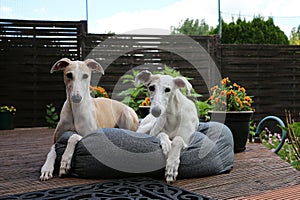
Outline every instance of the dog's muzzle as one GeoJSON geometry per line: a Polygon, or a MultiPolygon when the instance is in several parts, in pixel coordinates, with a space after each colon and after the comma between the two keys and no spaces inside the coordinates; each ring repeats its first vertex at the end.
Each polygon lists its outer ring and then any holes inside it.
{"type": "Polygon", "coordinates": [[[159,117],[161,113],[161,109],[158,107],[152,107],[151,112],[152,115],[157,118],[158,117],[159,117]]]}
{"type": "Polygon", "coordinates": [[[71,98],[72,102],[75,103],[80,103],[82,99],[83,98],[79,95],[73,95],[71,98]]]}

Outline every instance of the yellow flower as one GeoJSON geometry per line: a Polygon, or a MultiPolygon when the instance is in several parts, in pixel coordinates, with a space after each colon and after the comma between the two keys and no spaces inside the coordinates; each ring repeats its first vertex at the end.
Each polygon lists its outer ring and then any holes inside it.
{"type": "Polygon", "coordinates": [[[0,112],[9,112],[14,114],[16,112],[16,108],[13,106],[0,106],[0,112]]]}

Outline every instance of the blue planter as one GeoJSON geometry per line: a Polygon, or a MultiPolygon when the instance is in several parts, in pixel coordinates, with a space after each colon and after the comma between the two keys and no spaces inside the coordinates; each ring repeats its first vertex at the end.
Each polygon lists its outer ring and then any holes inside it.
{"type": "Polygon", "coordinates": [[[8,112],[0,112],[0,130],[5,130],[14,129],[14,115],[12,113],[8,112]]]}

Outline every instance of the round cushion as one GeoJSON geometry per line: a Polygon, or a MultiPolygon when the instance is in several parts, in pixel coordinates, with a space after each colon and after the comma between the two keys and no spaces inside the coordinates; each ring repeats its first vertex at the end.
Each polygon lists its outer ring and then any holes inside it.
{"type": "MultiPolygon", "coordinates": [[[[77,144],[72,160],[70,175],[87,178],[120,178],[134,176],[145,176],[157,178],[163,178],[165,169],[165,157],[162,152],[159,139],[155,137],[144,134],[122,129],[112,128],[99,129],[84,137],[77,144]]],[[[179,169],[178,178],[200,177],[218,174],[228,172],[232,169],[234,160],[233,143],[232,135],[229,129],[225,125],[215,122],[210,122],[206,123],[200,123],[198,130],[192,135],[189,147],[182,151],[179,169]]],[[[58,167],[67,143],[68,139],[74,132],[65,132],[58,141],[56,145],[57,158],[56,163],[58,167]]]]}

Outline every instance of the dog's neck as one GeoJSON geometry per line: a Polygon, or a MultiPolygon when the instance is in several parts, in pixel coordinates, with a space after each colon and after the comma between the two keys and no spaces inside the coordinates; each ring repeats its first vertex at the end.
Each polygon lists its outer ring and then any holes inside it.
{"type": "Polygon", "coordinates": [[[85,135],[96,129],[97,127],[94,116],[94,109],[95,111],[93,100],[91,96],[87,96],[83,97],[80,103],[76,103],[72,102],[71,98],[67,94],[67,100],[69,104],[72,111],[74,127],[76,132],[80,133],[81,135],[85,135]]]}
{"type": "Polygon", "coordinates": [[[178,99],[183,98],[184,98],[184,95],[179,91],[175,91],[173,95],[171,97],[167,106],[166,111],[163,116],[165,117],[165,122],[164,127],[168,127],[168,129],[172,128],[173,130],[169,130],[167,131],[172,131],[178,127],[181,124],[178,124],[178,118],[180,122],[181,117],[181,113],[183,112],[181,109],[180,100],[178,99]]]}

